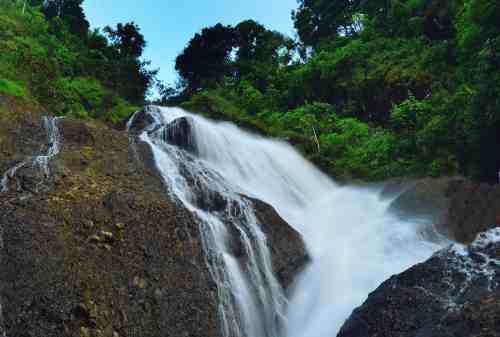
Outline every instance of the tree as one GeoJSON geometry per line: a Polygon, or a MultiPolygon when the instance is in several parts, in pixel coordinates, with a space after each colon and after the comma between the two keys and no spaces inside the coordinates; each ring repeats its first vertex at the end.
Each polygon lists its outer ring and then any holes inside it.
{"type": "Polygon", "coordinates": [[[291,14],[300,39],[305,46],[316,47],[322,42],[335,38],[340,35],[352,35],[355,31],[353,24],[353,17],[358,5],[359,0],[298,0],[299,4],[299,9],[291,14]]]}
{"type": "Polygon", "coordinates": [[[235,43],[237,48],[236,56],[238,61],[248,61],[267,62],[280,63],[281,50],[285,52],[286,56],[290,56],[286,53],[293,49],[293,41],[279,32],[267,30],[264,26],[252,20],[247,20],[240,23],[235,27],[236,39],[235,43]]]}
{"type": "MultiPolygon", "coordinates": [[[[46,17],[49,19],[56,17],[61,18],[68,26],[70,32],[80,37],[86,37],[90,26],[86,19],[82,6],[83,0],[47,0],[43,2],[43,11],[46,17]]],[[[34,0],[35,6],[40,1],[34,0]]]]}
{"type": "Polygon", "coordinates": [[[445,1],[437,0],[419,0],[411,1],[389,0],[361,0],[358,5],[357,11],[367,15],[379,34],[386,36],[418,36],[423,35],[431,40],[443,40],[452,39],[455,35],[455,19],[457,14],[463,7],[463,0],[449,0],[445,1]]]}
{"type": "Polygon", "coordinates": [[[133,22],[124,24],[118,23],[115,29],[108,26],[104,28],[104,32],[107,34],[109,39],[114,47],[119,51],[120,57],[124,58],[126,57],[139,58],[143,53],[146,46],[146,42],[143,35],[140,33],[140,29],[138,25],[133,22]]]}
{"type": "Polygon", "coordinates": [[[215,26],[203,29],[201,33],[197,33],[190,41],[188,45],[180,55],[176,59],[175,69],[186,83],[188,91],[195,92],[202,88],[215,87],[223,83],[226,76],[232,76],[231,56],[235,43],[235,30],[230,26],[225,26],[219,23],[215,26]]]}
{"type": "Polygon", "coordinates": [[[252,20],[248,20],[242,22],[235,27],[235,56],[234,63],[235,75],[237,82],[245,78],[253,81],[256,86],[263,91],[267,85],[267,77],[271,74],[273,70],[281,65],[285,66],[290,63],[295,45],[294,41],[278,32],[268,30],[262,25],[252,20]]]}
{"type": "MultiPolygon", "coordinates": [[[[124,24],[120,23],[115,28],[105,27],[104,31],[111,43],[110,48],[106,50],[107,55],[110,60],[112,65],[109,76],[107,80],[118,92],[121,95],[130,102],[136,104],[143,104],[148,90],[154,82],[158,70],[148,70],[150,62],[141,60],[146,44],[144,37],[140,32],[140,27],[133,22],[124,24]]],[[[102,48],[102,44],[96,36],[91,40],[102,48]]]]}

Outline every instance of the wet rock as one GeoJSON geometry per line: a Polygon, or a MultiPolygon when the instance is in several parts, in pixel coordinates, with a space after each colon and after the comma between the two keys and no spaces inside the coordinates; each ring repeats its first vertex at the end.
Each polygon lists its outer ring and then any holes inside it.
{"type": "Polygon", "coordinates": [[[114,237],[113,233],[106,231],[101,231],[100,233],[101,239],[102,237],[103,242],[109,243],[113,243],[115,241],[115,237],[114,237]]]}
{"type": "Polygon", "coordinates": [[[384,184],[381,193],[382,198],[394,199],[396,198],[406,191],[414,186],[416,182],[413,180],[406,178],[396,178],[388,180],[384,184]]]}
{"type": "Polygon", "coordinates": [[[438,224],[442,223],[447,210],[449,206],[449,200],[446,193],[450,184],[461,178],[427,178],[414,181],[394,181],[385,189],[394,193],[399,194],[390,206],[390,210],[404,217],[418,217],[428,219],[431,223],[438,224]]]}
{"type": "Polygon", "coordinates": [[[196,144],[193,135],[192,119],[189,117],[182,117],[175,120],[166,126],[161,130],[161,136],[165,142],[179,147],[192,153],[196,154],[197,152],[196,144]]]}
{"type": "Polygon", "coordinates": [[[500,185],[479,184],[460,177],[447,177],[443,178],[427,178],[418,180],[396,179],[389,181],[382,192],[382,197],[395,198],[390,206],[390,210],[402,217],[417,219],[432,226],[440,232],[461,243],[470,243],[479,233],[494,227],[500,223],[500,185]]]}
{"type": "Polygon", "coordinates": [[[100,243],[102,240],[103,239],[99,236],[97,235],[93,235],[89,238],[89,242],[96,244],[100,243]]]}
{"type": "Polygon", "coordinates": [[[129,129],[129,132],[137,134],[143,131],[148,127],[152,125],[155,121],[153,117],[147,112],[151,109],[154,109],[154,107],[146,107],[131,115],[125,122],[129,129]]]}
{"type": "Polygon", "coordinates": [[[454,239],[460,242],[467,243],[472,241],[478,233],[500,225],[500,185],[477,184],[466,180],[457,180],[450,185],[447,191],[447,195],[450,200],[449,207],[446,216],[448,228],[454,239]]]}
{"type": "Polygon", "coordinates": [[[364,304],[354,311],[341,330],[337,337],[363,337],[376,336],[399,337],[413,337],[417,336],[438,337],[500,336],[500,227],[481,234],[470,246],[454,245],[437,253],[427,261],[389,279],[370,295],[364,304]]]}
{"type": "Polygon", "coordinates": [[[301,235],[282,219],[273,207],[259,200],[249,198],[253,204],[257,218],[261,226],[262,231],[266,234],[271,252],[272,263],[277,275],[278,279],[284,288],[288,288],[292,283],[294,279],[306,266],[310,262],[310,257],[307,252],[303,241],[301,235]]]}

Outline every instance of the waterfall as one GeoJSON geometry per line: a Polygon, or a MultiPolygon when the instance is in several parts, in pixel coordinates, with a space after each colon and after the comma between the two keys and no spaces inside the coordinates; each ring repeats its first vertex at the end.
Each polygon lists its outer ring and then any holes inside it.
{"type": "Polygon", "coordinates": [[[219,313],[224,336],[267,337],[318,337],[335,336],[350,313],[366,299],[367,295],[388,277],[430,257],[442,244],[426,241],[420,233],[424,230],[422,223],[403,220],[388,212],[389,200],[380,197],[380,188],[341,186],[319,171],[286,143],[257,136],[241,130],[232,124],[211,121],[177,108],[150,108],[146,110],[153,121],[139,137],[151,145],[157,167],[163,178],[168,192],[177,200],[185,205],[199,220],[208,266],[218,288],[219,313]],[[288,303],[273,273],[267,244],[251,205],[241,194],[260,199],[274,206],[283,218],[302,235],[312,256],[312,262],[296,281],[288,303]],[[231,229],[239,233],[247,258],[244,266],[230,254],[231,246],[229,239],[231,229]],[[190,128],[189,139],[179,139],[186,151],[165,141],[177,135],[183,123],[190,128]],[[220,207],[206,207],[215,201],[220,207]]]}
{"type": "Polygon", "coordinates": [[[47,151],[45,154],[37,156],[33,159],[33,163],[37,166],[43,170],[45,177],[48,177],[50,174],[49,164],[50,160],[59,154],[61,146],[61,138],[59,129],[57,123],[60,118],[56,117],[50,117],[44,116],[43,121],[44,127],[47,133],[48,146],[47,151]]]}
{"type": "MultiPolygon", "coordinates": [[[[222,176],[220,172],[212,168],[203,158],[203,154],[199,157],[165,142],[165,127],[178,118],[186,115],[182,110],[171,110],[149,109],[149,114],[155,120],[142,134],[140,138],[151,145],[158,170],[163,178],[169,193],[195,215],[198,220],[208,268],[213,279],[217,283],[220,322],[225,337],[241,337],[252,336],[267,337],[278,336],[283,323],[286,298],[273,273],[270,255],[265,236],[261,230],[250,201],[240,194],[243,190],[222,176]],[[243,265],[232,253],[232,243],[230,237],[235,232],[240,239],[245,258],[243,265]]],[[[197,145],[204,140],[194,139],[197,145]]]]}
{"type": "Polygon", "coordinates": [[[12,179],[15,178],[17,172],[21,169],[27,167],[36,167],[40,169],[44,175],[45,178],[48,178],[50,174],[49,164],[51,159],[59,154],[61,146],[61,138],[59,129],[57,123],[60,117],[43,116],[42,120],[43,126],[47,134],[47,149],[45,153],[37,156],[29,157],[18,163],[9,169],[4,173],[0,182],[0,193],[4,193],[9,191],[9,184],[12,179]]]}

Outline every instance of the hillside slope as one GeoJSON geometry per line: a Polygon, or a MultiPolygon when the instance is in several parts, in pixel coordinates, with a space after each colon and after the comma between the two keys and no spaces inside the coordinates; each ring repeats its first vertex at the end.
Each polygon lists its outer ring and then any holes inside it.
{"type": "MultiPolygon", "coordinates": [[[[3,323],[0,327],[9,336],[58,337],[65,336],[94,337],[171,336],[220,336],[216,286],[209,272],[198,223],[191,213],[168,195],[154,164],[149,146],[131,139],[126,131],[116,131],[97,121],[81,121],[69,118],[59,119],[48,118],[55,124],[42,123],[44,111],[33,106],[26,106],[21,99],[1,96],[0,111],[0,166],[3,190],[0,194],[0,229],[2,245],[0,251],[0,303],[3,310],[3,323]]],[[[285,288],[297,270],[297,261],[308,261],[300,236],[287,225],[270,206],[259,202],[257,217],[285,237],[268,236],[273,248],[275,265],[286,278],[280,279],[285,288]]]]}

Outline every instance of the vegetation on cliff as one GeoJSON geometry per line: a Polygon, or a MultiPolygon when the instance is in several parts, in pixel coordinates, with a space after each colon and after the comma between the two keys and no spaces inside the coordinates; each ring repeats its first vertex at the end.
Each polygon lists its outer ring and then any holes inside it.
{"type": "MultiPolygon", "coordinates": [[[[440,176],[458,173],[484,181],[496,180],[500,165],[500,157],[492,155],[500,146],[500,115],[499,111],[500,71],[500,5],[494,0],[452,0],[445,3],[435,0],[364,1],[360,0],[298,0],[298,10],[292,13],[298,38],[294,40],[248,19],[233,27],[220,24],[206,28],[195,35],[177,59],[178,88],[160,86],[164,104],[181,104],[185,107],[217,118],[230,120],[264,134],[288,140],[327,172],[337,177],[380,179],[397,176],[440,176]]],[[[91,31],[79,0],[0,0],[0,94],[28,99],[56,114],[118,122],[144,103],[148,92],[156,81],[156,73],[142,57],[146,42],[137,25],[133,22],[91,31]]]]}
{"type": "Polygon", "coordinates": [[[102,32],[98,30],[91,31],[81,6],[83,0],[62,0],[52,1],[32,0],[26,1],[0,0],[0,94],[24,98],[39,103],[54,114],[97,118],[111,122],[117,122],[144,103],[146,95],[154,81],[156,72],[148,69],[148,62],[143,61],[141,57],[146,43],[137,25],[133,23],[119,24],[115,27],[106,27],[102,32]]]}
{"type": "Polygon", "coordinates": [[[500,165],[500,156],[491,155],[500,147],[500,76],[500,4],[494,0],[455,0],[443,2],[436,0],[365,1],[353,0],[342,1],[300,0],[298,9],[293,15],[299,40],[295,42],[252,21],[247,21],[235,27],[218,25],[204,29],[192,39],[177,60],[176,68],[181,76],[177,92],[171,88],[164,90],[165,103],[184,103],[185,107],[219,118],[229,119],[271,135],[288,139],[325,170],[336,176],[378,179],[404,175],[437,176],[459,173],[485,181],[496,180],[500,165]]]}

